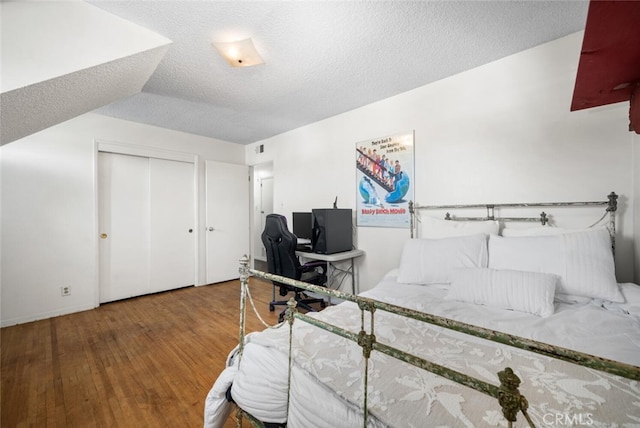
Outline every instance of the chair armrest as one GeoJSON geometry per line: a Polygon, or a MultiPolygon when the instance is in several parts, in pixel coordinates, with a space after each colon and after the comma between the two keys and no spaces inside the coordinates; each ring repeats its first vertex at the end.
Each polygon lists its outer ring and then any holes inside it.
{"type": "Polygon", "coordinates": [[[302,272],[309,272],[314,270],[317,268],[321,268],[323,274],[326,274],[327,270],[327,262],[323,261],[311,261],[301,266],[302,272]]]}

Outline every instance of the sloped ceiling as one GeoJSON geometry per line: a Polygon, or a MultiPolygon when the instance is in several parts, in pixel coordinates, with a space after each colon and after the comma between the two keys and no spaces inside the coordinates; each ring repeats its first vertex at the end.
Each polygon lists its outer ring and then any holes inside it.
{"type": "MultiPolygon", "coordinates": [[[[640,84],[640,1],[592,1],[589,7],[571,108],[572,111],[626,101],[630,101],[634,92],[639,94],[635,99],[635,111],[640,111],[640,92],[638,88],[640,84]]],[[[640,134],[640,116],[633,120],[635,116],[630,114],[631,127],[640,134]]],[[[634,105],[629,106],[633,112],[634,105]]]]}
{"type": "MultiPolygon", "coordinates": [[[[91,108],[97,108],[97,113],[241,144],[252,143],[427,84],[584,29],[588,0],[527,1],[505,0],[491,1],[284,1],[90,0],[85,6],[101,10],[162,37],[166,43],[148,47],[128,56],[87,65],[44,79],[33,88],[25,87],[14,93],[2,91],[3,144],[91,108]],[[266,64],[249,68],[231,68],[215,51],[210,42],[236,40],[251,36],[266,64]],[[163,57],[163,52],[169,40],[173,43],[163,57]]],[[[63,26],[69,25],[67,15],[60,13],[66,2],[31,2],[43,28],[34,27],[31,38],[40,40],[42,52],[60,43],[55,35],[60,29],[44,29],[55,22],[63,26]]],[[[111,28],[78,25],[78,40],[102,33],[105,41],[124,30],[121,23],[111,28]]],[[[76,49],[65,58],[89,57],[102,49],[99,43],[89,50],[76,49]]],[[[3,6],[3,45],[2,58],[3,76],[7,60],[4,47],[6,14],[3,6]]]]}
{"type": "Polygon", "coordinates": [[[88,0],[98,7],[165,36],[173,41],[172,46],[140,93],[99,109],[101,114],[197,134],[240,144],[252,143],[424,85],[584,29],[588,1],[310,1],[110,1],[88,0]],[[210,42],[242,39],[250,36],[266,63],[250,68],[231,68],[216,52],[210,42]]]}
{"type": "Polygon", "coordinates": [[[2,6],[2,35],[0,140],[3,145],[128,96],[140,92],[168,48],[170,40],[101,10],[83,2],[3,2],[2,6]]]}

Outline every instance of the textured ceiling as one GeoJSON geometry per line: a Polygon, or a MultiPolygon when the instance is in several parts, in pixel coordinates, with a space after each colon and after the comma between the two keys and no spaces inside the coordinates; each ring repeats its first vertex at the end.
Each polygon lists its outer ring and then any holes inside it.
{"type": "Polygon", "coordinates": [[[589,1],[200,1],[106,1],[90,0],[91,4],[169,38],[173,44],[140,93],[101,108],[98,113],[242,144],[248,144],[418,87],[583,29],[589,1]],[[265,61],[264,65],[247,68],[231,68],[216,52],[210,41],[229,41],[251,37],[265,61]]]}
{"type": "Polygon", "coordinates": [[[1,42],[0,77],[0,146],[9,143],[113,102],[139,93],[165,54],[170,44],[169,40],[148,30],[80,1],[50,1],[46,2],[24,1],[0,2],[0,36],[1,42]]]}

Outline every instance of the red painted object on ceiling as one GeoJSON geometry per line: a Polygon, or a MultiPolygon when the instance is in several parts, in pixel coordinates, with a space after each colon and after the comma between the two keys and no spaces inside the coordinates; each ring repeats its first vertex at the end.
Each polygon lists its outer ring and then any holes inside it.
{"type": "Polygon", "coordinates": [[[571,108],[573,111],[630,100],[630,129],[640,134],[640,61],[640,1],[636,0],[591,0],[589,7],[571,108]],[[631,98],[634,92],[638,95],[631,98]]]}

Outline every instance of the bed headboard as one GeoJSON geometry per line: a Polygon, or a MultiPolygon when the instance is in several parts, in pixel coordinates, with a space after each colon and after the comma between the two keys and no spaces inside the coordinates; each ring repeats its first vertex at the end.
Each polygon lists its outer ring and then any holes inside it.
{"type": "Polygon", "coordinates": [[[618,195],[613,191],[607,196],[607,200],[599,201],[577,202],[552,202],[518,203],[480,204],[458,205],[425,205],[423,206],[416,204],[412,201],[409,202],[410,222],[410,233],[412,239],[416,234],[417,224],[420,220],[416,213],[421,210],[443,210],[476,209],[486,209],[486,216],[482,217],[466,217],[454,216],[449,212],[446,213],[444,219],[454,221],[480,221],[495,220],[501,222],[532,222],[539,223],[543,226],[547,225],[550,220],[550,215],[543,210],[538,217],[502,217],[498,214],[501,208],[523,208],[540,207],[546,209],[550,207],[583,207],[604,206],[605,210],[601,218],[591,225],[597,225],[609,215],[608,228],[612,242],[612,248],[615,249],[615,214],[617,210],[617,203],[618,195]]]}

